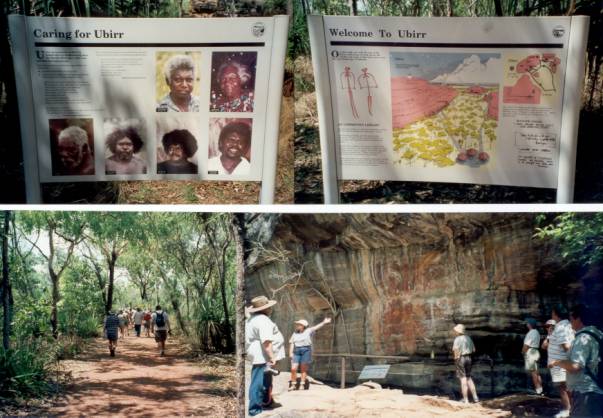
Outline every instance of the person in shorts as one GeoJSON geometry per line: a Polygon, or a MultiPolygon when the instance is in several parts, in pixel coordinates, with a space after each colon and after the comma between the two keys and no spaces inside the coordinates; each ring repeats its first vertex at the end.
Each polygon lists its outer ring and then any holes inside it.
{"type": "Polygon", "coordinates": [[[144,312],[143,321],[145,332],[146,337],[150,337],[151,324],[152,316],[151,309],[150,307],[144,312]]]}
{"type": "Polygon", "coordinates": [[[453,329],[457,336],[455,338],[453,344],[453,351],[456,367],[456,374],[460,381],[462,394],[464,403],[469,403],[468,396],[468,392],[471,392],[474,402],[479,402],[475,385],[471,377],[472,359],[472,355],[475,351],[475,347],[471,338],[466,333],[465,326],[462,324],[457,324],[453,329]]]}
{"type": "Polygon", "coordinates": [[[151,332],[154,333],[155,339],[161,357],[165,356],[165,343],[167,339],[168,334],[171,330],[169,319],[167,313],[163,311],[160,305],[156,305],[156,311],[152,314],[151,325],[151,332]]]}
{"type": "Polygon", "coordinates": [[[289,355],[291,359],[291,379],[289,382],[289,389],[299,390],[302,380],[304,383],[304,389],[308,391],[310,383],[307,377],[308,370],[311,363],[312,341],[312,335],[319,329],[331,322],[331,318],[325,318],[322,322],[310,328],[307,320],[301,319],[295,322],[295,331],[290,338],[289,343],[289,355]],[[298,366],[301,370],[301,378],[297,377],[298,366]]]}
{"type": "Polygon", "coordinates": [[[548,339],[547,351],[548,357],[548,367],[550,371],[553,384],[559,391],[563,409],[555,415],[555,418],[564,418],[570,416],[570,410],[571,406],[570,395],[566,385],[567,375],[566,370],[556,365],[557,361],[562,361],[569,360],[569,354],[574,337],[574,331],[569,321],[569,313],[565,306],[558,304],[553,307],[551,315],[556,324],[551,334],[548,339]]]}
{"type": "Polygon", "coordinates": [[[108,342],[109,349],[111,357],[114,357],[116,349],[119,332],[119,327],[120,321],[117,315],[111,310],[106,316],[103,322],[104,335],[108,342]]]}
{"type": "Polygon", "coordinates": [[[540,345],[540,334],[537,328],[537,321],[533,318],[526,318],[526,325],[528,330],[523,343],[522,352],[524,359],[525,370],[531,375],[536,394],[541,395],[543,394],[542,381],[539,372],[539,367],[540,353],[539,349],[540,345]]]}

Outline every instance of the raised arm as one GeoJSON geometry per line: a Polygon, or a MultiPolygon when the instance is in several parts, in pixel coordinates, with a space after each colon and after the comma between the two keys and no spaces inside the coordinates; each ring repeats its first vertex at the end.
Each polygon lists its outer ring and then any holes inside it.
{"type": "Polygon", "coordinates": [[[323,327],[323,326],[332,322],[332,319],[328,317],[327,317],[320,323],[314,326],[309,328],[312,331],[310,332],[314,332],[323,327]]]}

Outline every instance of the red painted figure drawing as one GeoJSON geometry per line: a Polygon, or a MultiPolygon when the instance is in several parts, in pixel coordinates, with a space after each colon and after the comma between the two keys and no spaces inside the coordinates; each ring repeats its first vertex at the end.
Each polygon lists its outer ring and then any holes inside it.
{"type": "Polygon", "coordinates": [[[367,96],[368,112],[372,117],[372,101],[371,88],[377,88],[378,86],[375,77],[370,73],[369,73],[367,68],[361,68],[362,74],[358,78],[358,84],[361,89],[367,89],[367,96]]]}
{"type": "Polygon", "coordinates": [[[341,86],[342,89],[347,90],[351,109],[353,117],[357,119],[359,116],[355,104],[353,96],[353,91],[356,87],[356,82],[355,77],[350,67],[346,66],[340,76],[341,86]]]}

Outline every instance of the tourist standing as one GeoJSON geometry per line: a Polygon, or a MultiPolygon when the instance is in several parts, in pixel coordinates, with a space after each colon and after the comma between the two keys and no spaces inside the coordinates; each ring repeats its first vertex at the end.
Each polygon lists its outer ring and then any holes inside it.
{"type": "Polygon", "coordinates": [[[289,382],[289,389],[299,390],[302,380],[304,383],[304,389],[308,391],[310,383],[307,377],[308,370],[311,363],[312,341],[312,335],[319,329],[331,322],[331,318],[325,318],[322,322],[312,327],[308,327],[308,321],[301,319],[295,322],[295,331],[292,335],[289,341],[289,355],[291,359],[291,379],[289,382]],[[301,370],[301,378],[297,378],[297,372],[298,366],[301,370]]]}
{"type": "Polygon", "coordinates": [[[455,360],[457,377],[458,377],[460,381],[462,394],[464,403],[469,403],[468,396],[468,392],[471,392],[474,402],[479,402],[475,385],[471,377],[472,361],[472,355],[475,351],[475,347],[471,338],[466,333],[465,326],[462,324],[457,324],[453,329],[457,336],[454,340],[453,345],[453,352],[455,360]]]}
{"type": "Polygon", "coordinates": [[[568,319],[570,315],[564,305],[558,304],[553,307],[551,315],[556,324],[551,334],[548,339],[547,354],[548,352],[548,366],[550,370],[552,381],[559,391],[563,409],[554,417],[559,418],[569,417],[570,412],[570,397],[566,383],[566,370],[556,365],[558,361],[564,361],[569,360],[569,353],[574,336],[574,332],[568,319]]]}
{"type": "Polygon", "coordinates": [[[536,395],[543,395],[542,381],[539,372],[539,367],[540,353],[539,349],[540,345],[540,334],[537,328],[537,321],[533,318],[526,318],[526,325],[529,330],[524,339],[522,350],[522,353],[524,357],[525,370],[530,373],[535,389],[536,395]]]}
{"type": "Polygon", "coordinates": [[[272,312],[272,307],[278,303],[274,300],[270,300],[264,296],[259,296],[251,300],[251,306],[247,307],[247,312],[251,316],[246,320],[245,332],[247,357],[252,363],[252,368],[249,389],[249,405],[248,410],[250,417],[260,414],[265,409],[281,406],[272,399],[272,368],[277,362],[285,357],[284,338],[277,326],[269,317],[272,312]]]}
{"type": "Polygon", "coordinates": [[[600,330],[590,324],[592,316],[584,305],[578,305],[570,310],[570,322],[573,329],[576,333],[570,349],[568,360],[554,360],[552,364],[567,371],[567,387],[571,395],[571,417],[580,417],[599,418],[603,416],[603,390],[601,386],[603,382],[597,381],[598,372],[600,365],[601,345],[603,334],[600,330]]]}

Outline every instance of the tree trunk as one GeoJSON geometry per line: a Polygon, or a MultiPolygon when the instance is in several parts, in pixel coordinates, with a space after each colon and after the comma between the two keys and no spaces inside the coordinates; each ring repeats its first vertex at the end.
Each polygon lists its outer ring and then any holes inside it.
{"type": "Polygon", "coordinates": [[[446,16],[451,17],[453,16],[453,0],[446,0],[446,16]]]}
{"type": "Polygon", "coordinates": [[[222,266],[220,270],[220,286],[225,323],[225,332],[226,336],[227,352],[232,352],[234,344],[233,343],[231,327],[229,314],[227,301],[226,288],[226,253],[227,247],[222,248],[221,261],[222,266]]]}
{"type": "Polygon", "coordinates": [[[2,236],[2,284],[1,289],[3,312],[3,330],[2,335],[3,347],[5,351],[9,349],[10,345],[11,304],[11,289],[9,279],[8,235],[9,231],[9,226],[11,215],[11,211],[4,211],[4,226],[2,236]]]}
{"type": "Polygon", "coordinates": [[[49,251],[48,264],[49,274],[51,281],[52,288],[51,293],[51,315],[50,320],[53,338],[58,340],[58,303],[60,299],[59,286],[59,276],[54,269],[54,259],[55,255],[54,242],[54,225],[50,224],[48,232],[49,238],[49,251]]]}
{"type": "Polygon", "coordinates": [[[107,292],[105,310],[105,314],[111,311],[112,307],[113,298],[114,282],[114,274],[115,266],[118,256],[114,249],[111,253],[110,258],[108,263],[109,271],[109,282],[107,288],[107,292]]]}
{"type": "Polygon", "coordinates": [[[495,10],[495,15],[498,16],[502,17],[503,16],[503,12],[501,0],[494,0],[495,10]]]}
{"type": "Polygon", "coordinates": [[[235,240],[236,252],[236,291],[235,295],[236,317],[236,361],[237,393],[238,407],[237,414],[238,418],[245,418],[245,265],[246,253],[245,249],[246,236],[245,215],[241,213],[235,213],[232,218],[233,235],[235,240]]]}
{"type": "Polygon", "coordinates": [[[189,332],[181,312],[180,307],[179,299],[176,297],[171,297],[171,303],[173,308],[175,312],[176,319],[178,324],[185,336],[189,337],[189,332]]]}

